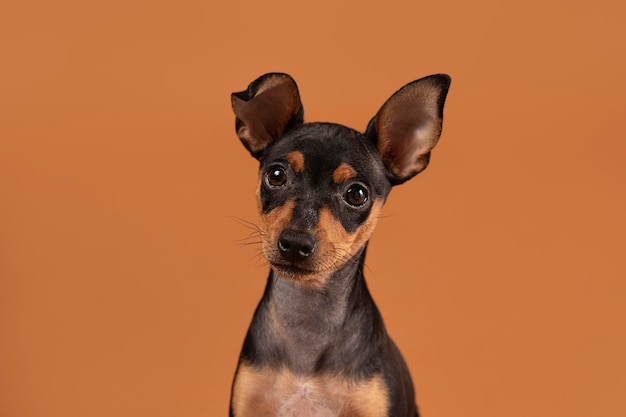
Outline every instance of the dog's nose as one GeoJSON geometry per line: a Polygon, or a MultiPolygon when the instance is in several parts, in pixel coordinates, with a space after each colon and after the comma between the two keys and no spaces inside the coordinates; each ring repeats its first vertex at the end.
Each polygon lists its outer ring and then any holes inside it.
{"type": "Polygon", "coordinates": [[[298,262],[302,261],[313,254],[316,248],[317,243],[314,237],[308,233],[300,232],[288,229],[282,232],[278,240],[277,245],[281,255],[285,259],[291,262],[298,262]]]}

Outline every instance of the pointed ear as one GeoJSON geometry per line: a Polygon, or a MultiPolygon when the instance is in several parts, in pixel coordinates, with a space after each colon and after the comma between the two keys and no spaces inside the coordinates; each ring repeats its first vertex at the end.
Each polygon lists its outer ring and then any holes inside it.
{"type": "Polygon", "coordinates": [[[443,109],[445,100],[451,80],[449,76],[444,74],[439,74],[426,77],[407,84],[389,98],[370,122],[365,135],[375,143],[382,160],[390,175],[390,179],[393,185],[400,184],[411,178],[426,168],[429,162],[430,153],[436,144],[441,133],[443,117],[443,109]]]}
{"type": "Polygon", "coordinates": [[[254,157],[258,159],[266,148],[281,137],[288,129],[303,122],[303,110],[297,86],[295,82],[289,75],[280,73],[269,73],[260,77],[251,83],[245,91],[233,93],[231,97],[232,108],[236,117],[236,129],[238,137],[254,157]]]}

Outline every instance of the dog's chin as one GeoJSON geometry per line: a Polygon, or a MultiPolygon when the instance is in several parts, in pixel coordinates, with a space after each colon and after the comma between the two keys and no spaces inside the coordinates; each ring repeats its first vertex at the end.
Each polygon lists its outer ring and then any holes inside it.
{"type": "Polygon", "coordinates": [[[287,264],[282,264],[272,263],[271,267],[276,274],[280,277],[286,279],[297,282],[306,282],[317,281],[324,278],[328,273],[325,271],[319,271],[306,268],[299,266],[287,264]]]}

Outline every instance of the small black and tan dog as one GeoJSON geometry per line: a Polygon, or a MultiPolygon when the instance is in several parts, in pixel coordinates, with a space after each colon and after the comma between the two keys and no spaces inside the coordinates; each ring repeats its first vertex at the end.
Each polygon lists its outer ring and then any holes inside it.
{"type": "Polygon", "coordinates": [[[363,269],[366,247],[391,187],[405,182],[427,167],[431,152],[441,134],[444,104],[451,78],[443,74],[429,76],[407,84],[388,99],[369,124],[364,134],[338,124],[303,122],[303,110],[296,82],[287,74],[269,73],[252,82],[246,90],[231,95],[238,137],[251,154],[261,163],[257,195],[260,218],[258,229],[263,253],[271,268],[265,291],[255,313],[244,342],[232,389],[230,415],[236,417],[292,416],[303,417],[418,417],[411,377],[401,354],[387,333],[381,316],[366,286],[363,269]]]}

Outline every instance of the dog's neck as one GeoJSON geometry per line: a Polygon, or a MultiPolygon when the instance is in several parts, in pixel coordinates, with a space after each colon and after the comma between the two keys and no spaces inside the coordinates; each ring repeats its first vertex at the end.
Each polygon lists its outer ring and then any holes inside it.
{"type": "Polygon", "coordinates": [[[287,331],[298,339],[306,337],[318,338],[320,333],[332,334],[336,330],[340,329],[349,308],[349,299],[362,274],[358,263],[351,263],[327,276],[323,285],[310,285],[280,277],[276,272],[272,271],[271,276],[271,305],[273,317],[283,330],[287,331]]]}
{"type": "Polygon", "coordinates": [[[315,288],[282,278],[273,271],[270,275],[265,299],[267,331],[271,333],[274,346],[273,351],[280,352],[278,361],[296,372],[310,373],[320,369],[333,370],[337,359],[349,354],[350,350],[361,343],[362,338],[370,338],[383,327],[378,325],[380,317],[367,288],[362,273],[363,262],[365,257],[364,247],[354,260],[332,274],[321,288],[315,288]]]}

